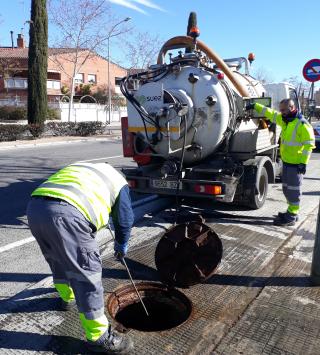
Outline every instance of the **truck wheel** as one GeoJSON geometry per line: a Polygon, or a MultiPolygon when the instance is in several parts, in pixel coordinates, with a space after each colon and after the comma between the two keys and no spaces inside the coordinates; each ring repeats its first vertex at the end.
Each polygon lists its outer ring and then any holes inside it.
{"type": "Polygon", "coordinates": [[[268,188],[268,176],[267,171],[265,167],[262,167],[262,168],[260,172],[260,176],[257,177],[258,185],[257,183],[258,189],[258,195],[256,192],[256,187],[254,186],[251,191],[249,198],[249,201],[248,206],[253,209],[257,209],[261,208],[264,204],[266,199],[268,188]]]}

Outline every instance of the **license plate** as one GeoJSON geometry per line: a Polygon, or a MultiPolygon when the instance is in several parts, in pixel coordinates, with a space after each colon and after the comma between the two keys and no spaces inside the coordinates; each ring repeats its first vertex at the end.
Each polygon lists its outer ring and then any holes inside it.
{"type": "MultiPolygon", "coordinates": [[[[159,180],[152,180],[151,182],[151,186],[155,188],[164,189],[177,189],[177,185],[178,183],[177,181],[159,180]]],[[[180,190],[182,189],[182,185],[180,182],[179,188],[180,190]]]]}

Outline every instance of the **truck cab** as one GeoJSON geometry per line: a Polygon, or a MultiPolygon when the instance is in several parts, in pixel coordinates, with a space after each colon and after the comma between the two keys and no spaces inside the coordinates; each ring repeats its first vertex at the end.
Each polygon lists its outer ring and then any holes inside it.
{"type": "Polygon", "coordinates": [[[278,110],[279,104],[282,99],[289,98],[293,100],[296,106],[300,112],[301,107],[300,106],[298,95],[295,88],[292,84],[285,82],[281,82],[277,83],[263,84],[266,91],[265,96],[270,97],[271,97],[272,104],[272,108],[276,110],[278,110]]]}

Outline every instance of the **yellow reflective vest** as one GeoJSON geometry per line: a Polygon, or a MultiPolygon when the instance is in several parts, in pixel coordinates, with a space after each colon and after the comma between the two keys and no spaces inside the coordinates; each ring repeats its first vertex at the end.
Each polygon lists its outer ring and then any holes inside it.
{"type": "Polygon", "coordinates": [[[313,128],[303,117],[297,117],[292,121],[288,123],[284,122],[281,113],[272,109],[266,107],[260,104],[256,103],[254,108],[258,113],[262,113],[267,119],[281,127],[281,134],[280,153],[282,161],[291,164],[301,164],[299,163],[307,164],[310,158],[312,151],[315,147],[315,140],[313,128]]]}
{"type": "Polygon", "coordinates": [[[31,196],[46,196],[60,199],[69,203],[78,209],[84,216],[88,220],[95,225],[98,230],[107,225],[109,219],[109,215],[122,187],[127,184],[125,178],[109,164],[101,163],[96,164],[84,163],[75,163],[60,170],[51,176],[42,184],[38,188],[32,192],[31,196]]]}

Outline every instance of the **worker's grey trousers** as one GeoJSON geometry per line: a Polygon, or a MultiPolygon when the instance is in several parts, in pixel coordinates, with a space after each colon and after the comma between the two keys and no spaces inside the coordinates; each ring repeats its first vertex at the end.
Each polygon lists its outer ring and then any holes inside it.
{"type": "Polygon", "coordinates": [[[98,245],[94,237],[94,226],[90,224],[78,210],[66,202],[62,201],[50,200],[42,198],[32,198],[28,205],[27,214],[29,226],[40,247],[42,252],[52,271],[54,283],[59,284],[67,284],[71,286],[74,292],[79,312],[84,313],[86,319],[96,319],[104,314],[104,305],[102,281],[102,267],[98,245]]]}
{"type": "MultiPolygon", "coordinates": [[[[290,214],[297,215],[299,211],[300,204],[301,190],[303,178],[303,175],[298,173],[298,167],[295,165],[284,164],[283,165],[282,182],[283,192],[287,200],[288,204],[288,211],[290,214]]],[[[294,215],[291,219],[295,219],[294,215]]]]}

